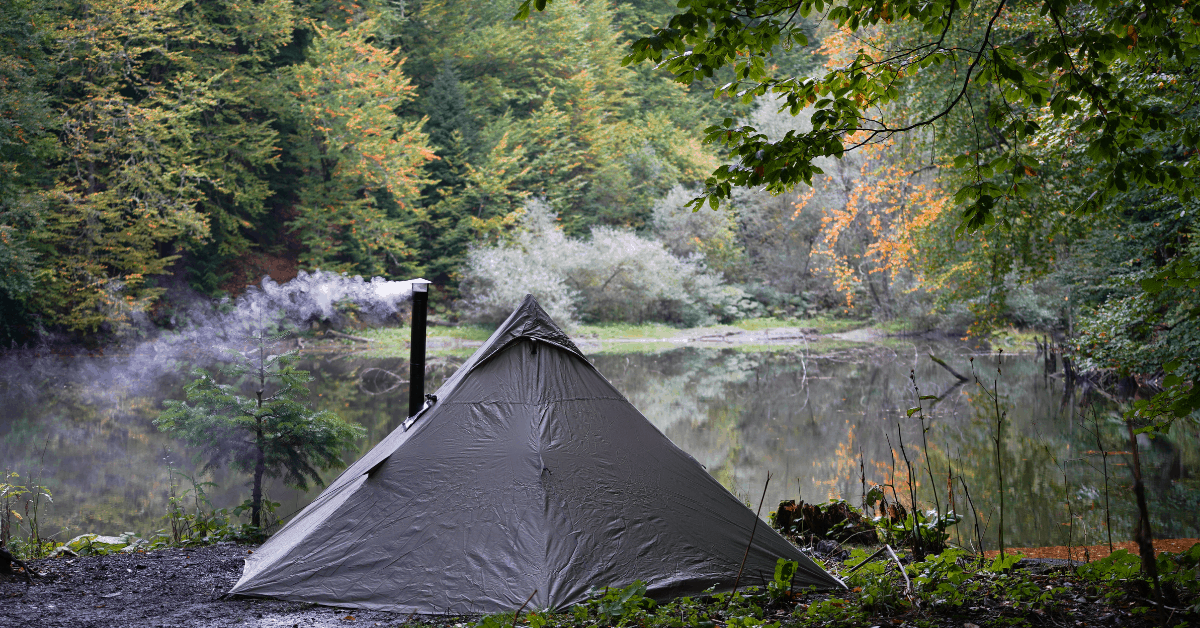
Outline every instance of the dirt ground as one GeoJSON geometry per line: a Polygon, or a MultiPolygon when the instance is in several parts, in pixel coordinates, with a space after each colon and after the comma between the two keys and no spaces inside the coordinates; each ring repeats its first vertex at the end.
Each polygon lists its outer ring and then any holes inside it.
{"type": "MultiPolygon", "coordinates": [[[[0,627],[88,628],[167,627],[207,628],[240,625],[268,628],[281,627],[316,628],[335,626],[392,626],[404,623],[409,617],[393,613],[328,608],[303,603],[222,597],[241,575],[244,557],[254,548],[229,544],[189,549],[165,549],[151,552],[65,559],[30,560],[30,568],[44,575],[33,579],[31,587],[22,580],[0,581],[0,627]]],[[[457,618],[445,618],[441,623],[457,623],[457,618]]]]}
{"type": "MultiPolygon", "coordinates": [[[[1036,548],[1009,548],[1009,553],[1020,553],[1029,558],[1056,559],[1082,561],[1098,560],[1106,557],[1110,554],[1109,546],[1105,545],[1040,547],[1036,548]]],[[[1180,553],[1186,551],[1196,544],[1200,543],[1200,539],[1192,538],[1180,539],[1155,539],[1153,543],[1156,555],[1166,552],[1180,553]]],[[[1124,550],[1133,555],[1139,555],[1138,545],[1132,541],[1113,542],[1113,550],[1124,550]]],[[[998,553],[998,549],[983,552],[989,558],[994,558],[998,553]]]]}
{"type": "MultiPolygon", "coordinates": [[[[0,578],[0,627],[75,628],[176,627],[199,628],[238,626],[312,628],[362,626],[408,626],[412,628],[450,628],[474,618],[448,616],[416,617],[393,613],[330,608],[303,603],[224,597],[241,573],[244,558],[255,548],[251,546],[225,544],[191,549],[170,548],[151,552],[29,561],[29,566],[39,574],[29,586],[22,580],[0,578]]],[[[866,626],[963,628],[1009,625],[1072,627],[1087,626],[1138,628],[1180,624],[1173,611],[1170,618],[1152,614],[1139,616],[1127,603],[1109,604],[1097,595],[1086,594],[1058,559],[1022,560],[1030,578],[1043,586],[1066,586],[1060,608],[1053,613],[1015,614],[1008,604],[982,596],[975,605],[956,609],[935,609],[889,617],[873,618],[866,626]]],[[[814,603],[826,595],[803,596],[801,603],[814,603]]],[[[786,608],[776,613],[788,625],[786,608]]],[[[841,560],[845,557],[832,552],[826,560],[841,560]]]]}

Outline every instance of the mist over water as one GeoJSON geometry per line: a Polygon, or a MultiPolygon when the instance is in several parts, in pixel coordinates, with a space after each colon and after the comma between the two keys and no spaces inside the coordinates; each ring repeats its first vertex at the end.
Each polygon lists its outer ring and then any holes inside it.
{"type": "MultiPolygon", "coordinates": [[[[103,349],[68,354],[58,347],[0,353],[0,470],[20,473],[17,484],[42,483],[55,494],[48,510],[54,531],[148,532],[160,526],[161,507],[169,491],[168,467],[195,475],[200,471],[191,461],[191,453],[152,426],[164,399],[181,399],[195,367],[217,368],[263,329],[286,338],[289,332],[314,324],[337,329],[349,323],[371,325],[394,323],[409,309],[413,282],[304,271],[283,285],[267,277],[235,299],[212,300],[197,299],[169,316],[170,329],[156,329],[143,319],[103,349]]],[[[221,468],[210,476],[220,487],[210,490],[215,504],[232,505],[240,502],[245,480],[221,468]]],[[[281,496],[289,490],[276,487],[281,496]]]]}
{"type": "MultiPolygon", "coordinates": [[[[774,474],[763,515],[787,497],[816,502],[839,497],[858,504],[863,482],[903,484],[905,472],[898,440],[902,435],[924,507],[933,507],[925,465],[931,463],[944,508],[947,468],[965,479],[974,501],[974,513],[956,489],[955,508],[969,517],[956,531],[969,536],[977,514],[987,537],[995,540],[994,515],[998,502],[992,447],[991,405],[973,382],[959,385],[925,356],[933,352],[968,374],[972,356],[978,373],[990,382],[996,360],[956,344],[927,345],[907,347],[870,347],[855,353],[815,356],[798,346],[769,351],[687,348],[660,353],[593,355],[591,361],[643,414],[738,497],[756,503],[768,470],[774,474]],[[927,410],[928,460],[920,447],[920,423],[905,413],[914,401],[910,371],[925,393],[942,399],[927,410]]],[[[356,298],[358,315],[385,321],[406,307],[408,283],[307,277],[295,285],[267,283],[238,301],[192,316],[190,326],[102,356],[25,356],[5,358],[0,385],[0,471],[9,468],[52,488],[55,501],[43,512],[43,531],[64,540],[82,532],[148,534],[162,527],[172,468],[216,484],[207,491],[214,507],[233,507],[249,496],[248,477],[221,468],[200,474],[190,451],[152,426],[164,399],[179,399],[195,365],[211,367],[241,330],[269,318],[300,326],[342,315],[337,303],[356,298]]],[[[1104,533],[1103,478],[1095,451],[1128,449],[1115,408],[1084,409],[1078,396],[1044,373],[1033,356],[1006,357],[998,383],[1002,411],[1007,412],[1003,450],[1007,540],[1011,546],[1102,542],[1104,533]]],[[[332,353],[304,353],[299,367],[313,373],[311,403],[365,427],[367,433],[346,460],[355,460],[397,426],[407,414],[407,385],[393,385],[391,374],[405,374],[408,360],[332,353]]],[[[1200,437],[1191,425],[1142,446],[1156,536],[1200,536],[1200,437]]],[[[1123,456],[1109,456],[1114,539],[1127,539],[1134,519],[1123,456]]],[[[305,493],[271,482],[266,491],[286,516],[319,495],[317,488],[305,493]]],[[[433,355],[426,389],[433,390],[461,364],[462,356],[433,355]]]]}
{"type": "Polygon", "coordinates": [[[162,374],[181,370],[187,365],[200,365],[227,359],[230,352],[243,348],[250,337],[262,330],[280,335],[314,323],[340,329],[350,316],[363,325],[381,325],[397,321],[410,304],[413,281],[392,281],[377,277],[365,281],[362,277],[321,271],[299,273],[297,277],[281,285],[268,276],[236,298],[215,300],[197,299],[170,316],[170,329],[155,329],[145,320],[108,346],[86,356],[48,356],[51,350],[16,351],[0,355],[0,401],[31,403],[39,386],[68,385],[72,382],[88,382],[136,392],[162,374]]]}

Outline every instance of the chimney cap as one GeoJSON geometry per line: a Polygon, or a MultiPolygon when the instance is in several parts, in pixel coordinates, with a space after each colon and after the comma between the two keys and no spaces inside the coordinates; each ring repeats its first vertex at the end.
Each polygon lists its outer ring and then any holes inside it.
{"type": "Polygon", "coordinates": [[[422,278],[418,278],[416,279],[410,280],[413,292],[428,292],[428,287],[432,282],[422,278]]]}

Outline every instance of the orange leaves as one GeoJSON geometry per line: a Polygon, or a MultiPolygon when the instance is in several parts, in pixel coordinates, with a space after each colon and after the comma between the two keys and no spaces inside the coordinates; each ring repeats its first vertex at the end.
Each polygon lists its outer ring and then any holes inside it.
{"type": "MultiPolygon", "coordinates": [[[[847,308],[854,307],[854,294],[870,282],[890,284],[898,273],[910,271],[917,252],[918,231],[927,227],[950,208],[950,199],[943,194],[933,179],[934,170],[911,164],[908,153],[889,141],[862,147],[857,168],[842,166],[836,177],[831,174],[823,183],[824,212],[820,234],[813,253],[828,259],[826,269],[834,286],[845,296],[847,308]]],[[[816,190],[809,190],[796,204],[795,217],[811,202],[816,190]]]]}
{"type": "Polygon", "coordinates": [[[796,220],[815,195],[816,191],[815,188],[809,187],[797,200],[793,205],[794,209],[792,216],[792,220],[796,220]]]}
{"type": "Polygon", "coordinates": [[[290,224],[301,235],[306,251],[301,257],[302,264],[332,270],[376,273],[384,271],[385,260],[393,262],[410,254],[400,236],[405,231],[380,202],[385,198],[404,211],[410,211],[424,181],[422,168],[435,157],[420,129],[423,121],[403,121],[394,112],[399,106],[413,96],[414,88],[402,71],[397,51],[380,49],[371,42],[374,24],[367,20],[341,33],[321,25],[310,49],[310,64],[294,68],[302,109],[309,125],[307,137],[312,149],[306,169],[319,174],[320,181],[303,190],[299,214],[290,224]],[[350,261],[362,257],[353,251],[370,251],[372,261],[350,261]]]}

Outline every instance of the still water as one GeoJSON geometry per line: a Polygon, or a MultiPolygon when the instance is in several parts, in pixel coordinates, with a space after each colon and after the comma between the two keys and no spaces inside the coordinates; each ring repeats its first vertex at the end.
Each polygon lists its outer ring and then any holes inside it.
{"type": "MultiPolygon", "coordinates": [[[[974,545],[977,520],[986,549],[995,546],[1001,490],[1004,495],[1005,536],[1008,546],[1104,543],[1108,516],[1115,540],[1129,539],[1135,516],[1126,457],[1130,443],[1115,405],[1093,405],[1044,371],[1042,361],[1032,355],[1004,356],[998,374],[996,357],[951,344],[895,343],[821,355],[798,346],[765,350],[689,347],[652,353],[597,353],[589,356],[597,368],[670,439],[701,462],[714,477],[745,502],[756,505],[770,472],[764,515],[783,499],[860,501],[864,485],[888,484],[908,503],[909,468],[922,508],[951,507],[966,516],[954,536],[962,545],[974,545]],[[975,381],[960,384],[926,354],[935,352],[961,373],[978,373],[980,381],[999,395],[996,404],[975,381]],[[923,402],[927,442],[922,443],[920,414],[907,415],[916,398],[910,373],[923,394],[940,398],[923,402]],[[998,482],[996,435],[1004,484],[998,482]],[[1107,451],[1107,491],[1102,451],[1107,451]],[[997,433],[997,407],[1004,422],[997,433]]],[[[166,398],[180,399],[192,365],[175,359],[152,368],[136,368],[121,357],[50,359],[8,361],[0,378],[0,467],[51,489],[54,502],[44,505],[38,518],[42,531],[64,541],[82,532],[147,534],[164,527],[163,514],[178,472],[212,483],[206,492],[214,507],[236,506],[249,496],[248,478],[225,469],[199,470],[186,446],[158,432],[152,423],[166,398]]],[[[305,354],[302,367],[312,372],[313,403],[360,424],[368,430],[353,457],[365,452],[402,421],[407,407],[407,360],[341,354],[305,354]]],[[[1195,426],[1180,424],[1169,435],[1140,443],[1151,500],[1156,537],[1200,537],[1200,439],[1195,426]]],[[[270,483],[267,490],[285,517],[317,495],[270,483]]],[[[460,355],[435,356],[427,390],[435,389],[463,361],[460,355]]]]}

